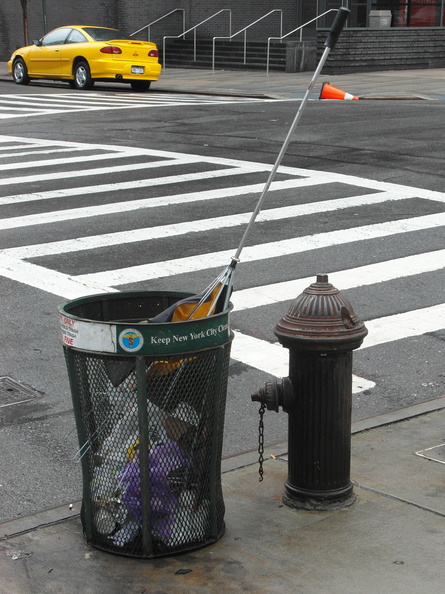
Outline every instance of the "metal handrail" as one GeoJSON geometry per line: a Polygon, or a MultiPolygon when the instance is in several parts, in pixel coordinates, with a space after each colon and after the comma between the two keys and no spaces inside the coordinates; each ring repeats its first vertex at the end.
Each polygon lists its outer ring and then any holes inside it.
{"type": "Polygon", "coordinates": [[[133,33],[130,34],[130,38],[131,37],[144,30],[145,29],[147,29],[147,40],[149,41],[151,40],[150,35],[150,30],[151,26],[155,24],[176,12],[180,11],[184,14],[182,19],[183,23],[182,27],[185,29],[185,19],[186,17],[185,13],[185,9],[181,8],[177,8],[167,13],[154,21],[153,21],[147,25],[146,25],[133,33]]]}
{"type": "Polygon", "coordinates": [[[217,39],[227,39],[231,40],[236,36],[244,32],[244,64],[246,64],[246,58],[247,36],[247,30],[259,22],[276,12],[281,12],[280,25],[280,35],[282,35],[283,25],[283,9],[275,9],[271,11],[245,27],[232,35],[226,37],[218,36],[213,38],[212,53],[212,71],[214,70],[215,64],[215,43],[217,39]]]}
{"type": "Polygon", "coordinates": [[[163,36],[163,68],[166,69],[166,61],[165,54],[166,46],[165,39],[176,39],[180,37],[186,38],[184,36],[192,31],[194,32],[194,61],[196,61],[196,32],[197,28],[224,12],[229,12],[229,34],[231,34],[232,22],[232,13],[231,9],[221,9],[221,10],[212,15],[186,31],[177,36],[163,36]]]}
{"type": "Polygon", "coordinates": [[[303,28],[322,17],[331,12],[338,12],[338,9],[330,9],[314,18],[283,36],[277,37],[269,37],[267,44],[267,65],[266,72],[268,75],[269,71],[270,47],[271,40],[277,40],[281,41],[290,35],[300,30],[300,43],[302,40],[302,32],[303,28]]]}

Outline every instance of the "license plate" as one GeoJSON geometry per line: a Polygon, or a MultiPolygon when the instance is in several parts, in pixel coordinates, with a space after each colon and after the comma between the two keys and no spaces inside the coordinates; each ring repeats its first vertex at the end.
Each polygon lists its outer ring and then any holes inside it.
{"type": "Polygon", "coordinates": [[[138,66],[132,66],[131,69],[131,73],[134,74],[144,74],[144,67],[138,66]]]}

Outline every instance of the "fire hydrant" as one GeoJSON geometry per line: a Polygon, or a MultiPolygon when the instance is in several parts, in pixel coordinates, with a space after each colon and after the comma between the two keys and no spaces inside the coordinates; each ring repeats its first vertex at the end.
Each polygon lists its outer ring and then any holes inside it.
{"type": "Polygon", "coordinates": [[[328,510],[346,507],[355,501],[350,474],[351,441],[352,379],[352,351],[360,346],[368,332],[364,324],[355,314],[348,300],[329,282],[327,275],[317,275],[316,282],[310,285],[293,303],[286,314],[276,326],[275,333],[280,343],[289,350],[289,377],[271,382],[252,396],[252,400],[260,403],[269,410],[278,412],[280,405],[288,415],[288,475],[282,502],[293,508],[320,510],[328,510]]]}

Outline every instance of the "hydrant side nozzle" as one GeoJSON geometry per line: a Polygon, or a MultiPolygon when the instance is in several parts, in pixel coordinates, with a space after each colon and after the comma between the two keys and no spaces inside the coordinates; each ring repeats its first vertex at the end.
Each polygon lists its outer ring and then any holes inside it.
{"type": "Polygon", "coordinates": [[[262,402],[261,393],[261,389],[251,395],[251,400],[254,402],[262,402]]]}
{"type": "Polygon", "coordinates": [[[251,395],[252,401],[259,402],[267,407],[268,410],[273,410],[278,413],[279,402],[278,404],[277,394],[273,386],[272,382],[266,382],[265,386],[261,388],[255,393],[251,395]]]}
{"type": "Polygon", "coordinates": [[[289,378],[284,378],[281,380],[274,379],[265,383],[264,387],[261,388],[251,396],[252,401],[260,402],[266,406],[268,410],[279,412],[280,405],[286,413],[290,410],[294,392],[293,389],[292,384],[289,378]]]}

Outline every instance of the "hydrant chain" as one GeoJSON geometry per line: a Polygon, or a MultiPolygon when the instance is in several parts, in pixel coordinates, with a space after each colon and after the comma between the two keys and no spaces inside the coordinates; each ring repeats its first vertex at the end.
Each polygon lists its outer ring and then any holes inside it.
{"type": "Polygon", "coordinates": [[[260,483],[263,479],[264,470],[263,472],[264,453],[264,424],[263,420],[264,416],[264,413],[266,409],[266,406],[263,402],[260,406],[259,411],[260,418],[259,425],[259,440],[258,444],[259,462],[259,481],[260,483]]]}

